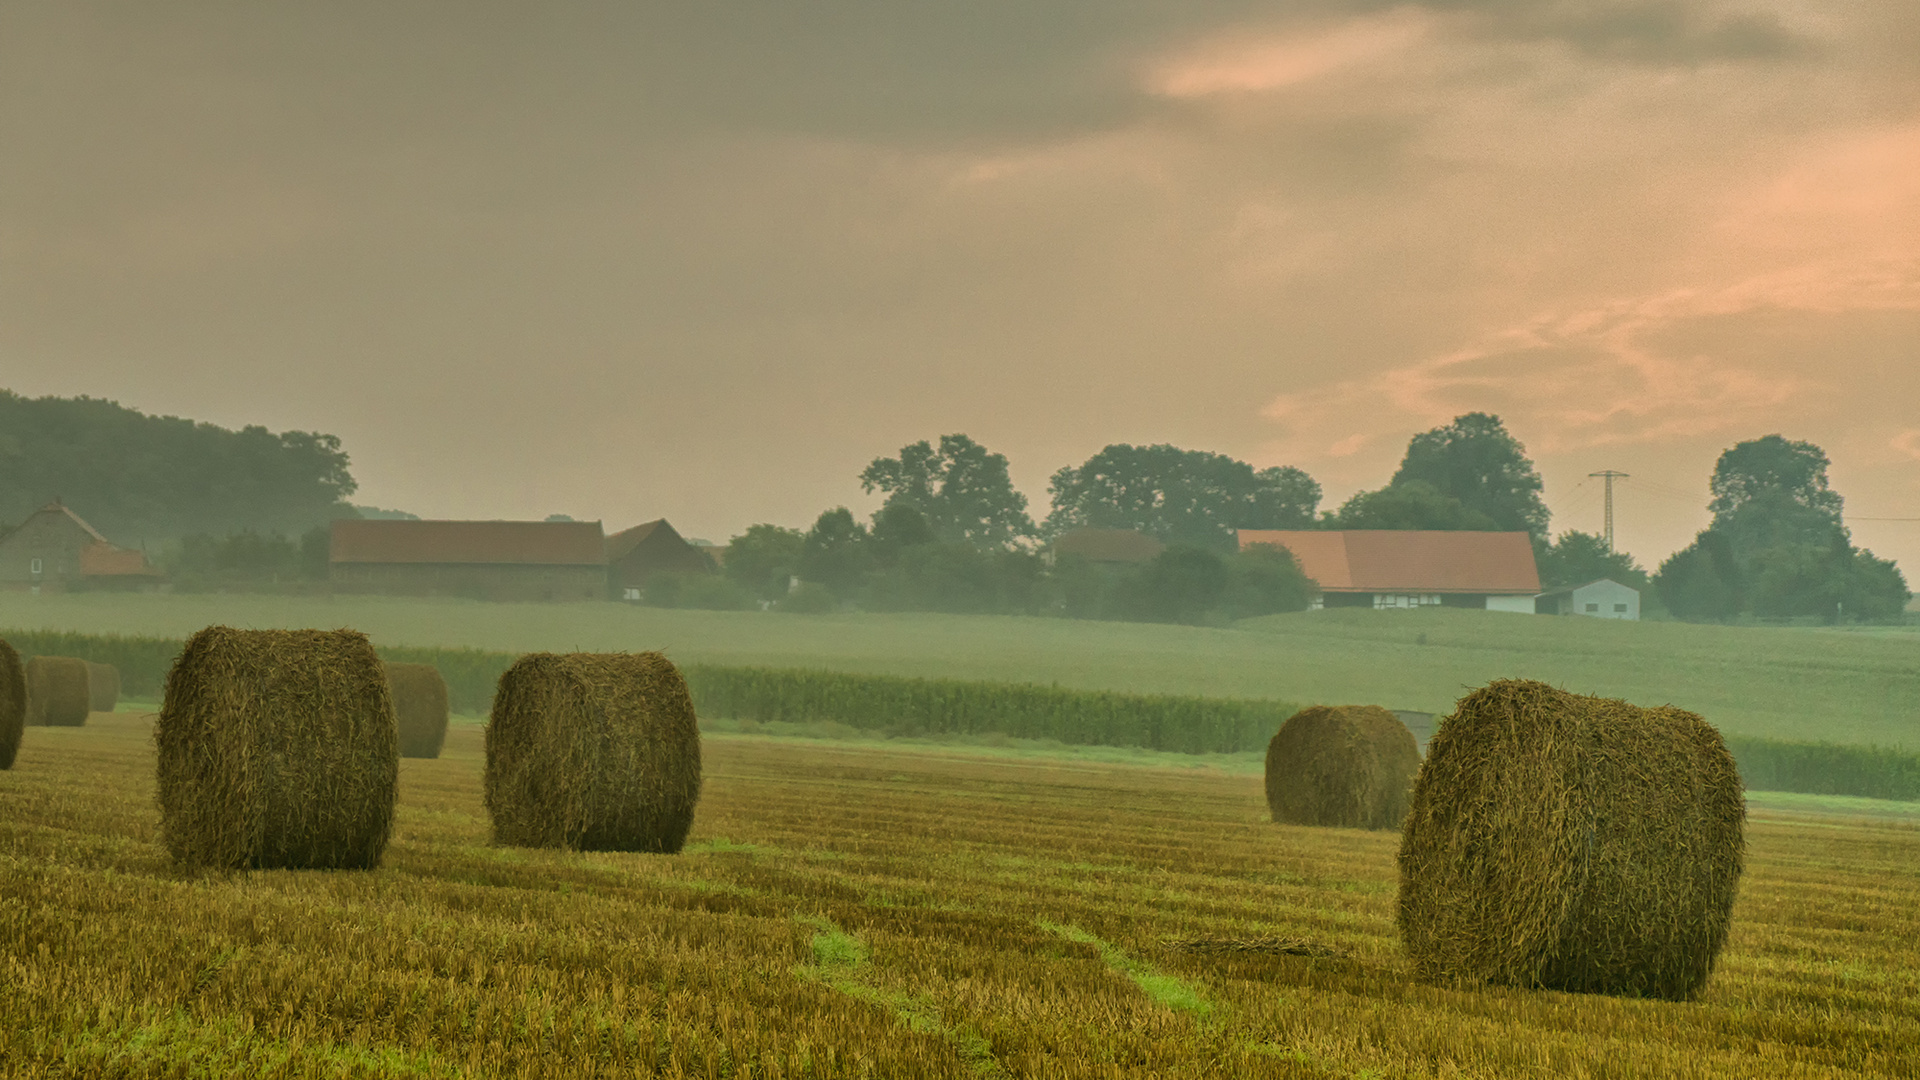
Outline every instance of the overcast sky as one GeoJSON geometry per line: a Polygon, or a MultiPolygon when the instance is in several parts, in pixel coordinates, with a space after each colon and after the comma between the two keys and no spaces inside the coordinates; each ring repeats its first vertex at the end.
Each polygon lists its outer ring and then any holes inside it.
{"type": "Polygon", "coordinates": [[[436,517],[579,516],[619,528],[658,516],[717,542],[758,520],[800,525],[835,503],[871,509],[854,478],[868,460],[914,440],[963,431],[1004,454],[1041,517],[1048,474],[1113,442],[1166,442],[1307,469],[1337,501],[1387,480],[1409,436],[1469,409],[1498,412],[1541,465],[1556,529],[1600,527],[1597,469],[1621,469],[1619,539],[1650,568],[1701,528],[1711,463],[1733,441],[1777,432],[1825,447],[1859,539],[1920,577],[1920,523],[1864,520],[1920,516],[1920,5],[1908,0],[1433,0],[1429,3],[1068,0],[560,3],[181,3],[0,5],[0,384],[25,394],[98,395],[150,412],[338,433],[352,455],[362,501],[436,517]]]}

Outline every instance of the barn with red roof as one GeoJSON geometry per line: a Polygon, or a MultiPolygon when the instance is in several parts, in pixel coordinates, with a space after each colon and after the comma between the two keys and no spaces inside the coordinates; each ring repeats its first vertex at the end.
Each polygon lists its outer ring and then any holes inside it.
{"type": "Polygon", "coordinates": [[[1304,531],[1284,530],[1239,530],[1240,549],[1264,544],[1287,549],[1320,590],[1318,606],[1387,609],[1430,607],[1462,607],[1530,614],[1535,610],[1534,597],[1542,591],[1530,535],[1524,532],[1391,530],[1304,531]]]}

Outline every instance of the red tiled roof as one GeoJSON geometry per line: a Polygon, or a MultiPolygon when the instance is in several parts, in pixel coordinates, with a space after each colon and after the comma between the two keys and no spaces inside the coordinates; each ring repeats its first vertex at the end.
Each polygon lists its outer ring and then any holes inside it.
{"type": "Polygon", "coordinates": [[[159,571],[148,564],[142,551],[119,548],[104,541],[97,541],[80,550],[78,561],[79,573],[83,576],[101,577],[160,576],[159,571]]]}
{"type": "Polygon", "coordinates": [[[1094,562],[1147,562],[1162,552],[1165,545],[1147,534],[1134,530],[1122,529],[1076,528],[1064,532],[1053,541],[1052,548],[1057,555],[1076,555],[1094,562]]]}
{"type": "Polygon", "coordinates": [[[1541,589],[1530,536],[1524,532],[1494,532],[1387,530],[1326,531],[1239,530],[1240,548],[1265,543],[1291,550],[1304,572],[1326,592],[1363,592],[1537,594],[1541,589]]]}
{"type": "Polygon", "coordinates": [[[604,566],[608,560],[600,522],[339,520],[332,523],[329,558],[330,563],[583,565],[604,566]]]}

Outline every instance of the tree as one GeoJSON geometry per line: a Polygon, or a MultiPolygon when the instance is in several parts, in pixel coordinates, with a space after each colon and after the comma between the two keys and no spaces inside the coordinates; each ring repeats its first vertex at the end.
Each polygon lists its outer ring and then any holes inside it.
{"type": "Polygon", "coordinates": [[[1826,472],[1831,461],[1819,447],[1806,441],[1789,441],[1776,434],[1737,444],[1719,456],[1710,485],[1712,496],[1709,506],[1717,520],[1737,513],[1749,504],[1765,498],[1782,499],[1812,511],[1837,527],[1841,524],[1843,501],[1839,494],[1831,490],[1826,472]]]}
{"type": "Polygon", "coordinates": [[[1644,590],[1649,584],[1649,576],[1628,553],[1609,550],[1602,536],[1576,531],[1561,533],[1557,541],[1542,547],[1537,559],[1542,583],[1547,589],[1581,585],[1604,578],[1644,590]]]}
{"type": "Polygon", "coordinates": [[[1012,487],[1006,456],[991,452],[964,434],[941,435],[938,451],[925,440],[903,447],[896,458],[875,458],[859,476],[865,492],[886,492],[885,506],[904,505],[918,510],[936,535],[943,540],[968,542],[980,547],[1004,547],[1037,531],[1027,512],[1027,498],[1012,487]]]}
{"type": "Polygon", "coordinates": [[[357,489],[338,437],[300,430],[276,434],[258,425],[236,431],[174,417],[149,416],[111,401],[81,397],[28,399],[0,389],[0,524],[15,523],[57,497],[115,542],[125,545],[171,540],[194,534],[222,537],[249,530],[262,534],[296,535],[336,517],[357,517],[344,500],[357,489]]]}
{"type": "Polygon", "coordinates": [[[1805,441],[1790,441],[1776,434],[1737,444],[1719,456],[1710,484],[1713,528],[1727,536],[1738,554],[1749,559],[1763,551],[1783,546],[1830,547],[1836,535],[1845,536],[1842,497],[1830,488],[1827,473],[1829,458],[1818,446],[1805,441]]]}
{"type": "Polygon", "coordinates": [[[1826,548],[1804,544],[1780,546],[1764,550],[1753,558],[1753,584],[1750,597],[1751,613],[1765,617],[1817,617],[1831,621],[1897,617],[1910,595],[1903,576],[1894,564],[1852,546],[1843,534],[1836,533],[1826,548]]]}
{"type": "Polygon", "coordinates": [[[1230,551],[1235,547],[1234,529],[1312,529],[1322,489],[1308,474],[1294,467],[1274,467],[1257,471],[1249,464],[1218,453],[1180,449],[1170,445],[1136,446],[1113,443],[1077,467],[1063,467],[1050,480],[1052,508],[1046,522],[1046,532],[1055,535],[1074,527],[1137,529],[1169,543],[1189,544],[1230,551]]]}
{"type": "Polygon", "coordinates": [[[1045,568],[1038,554],[1016,549],[988,550],[962,542],[933,542],[903,547],[895,567],[873,576],[868,592],[868,604],[877,609],[935,611],[959,613],[1038,613],[1045,568]]]}
{"type": "Polygon", "coordinates": [[[1226,604],[1227,613],[1235,619],[1308,609],[1316,587],[1299,566],[1291,552],[1284,548],[1266,544],[1255,544],[1239,552],[1229,560],[1229,586],[1226,604]]]}
{"type": "Polygon", "coordinates": [[[1705,530],[1698,534],[1695,541],[1663,562],[1652,580],[1666,609],[1678,618],[1690,620],[1726,620],[1742,613],[1746,603],[1744,573],[1726,537],[1712,530],[1705,530]]]}
{"type": "Polygon", "coordinates": [[[1145,621],[1198,623],[1219,607],[1230,586],[1231,576],[1226,560],[1212,550],[1190,545],[1170,545],[1143,566],[1125,589],[1125,614],[1145,621]]]}
{"type": "Polygon", "coordinates": [[[1764,617],[1817,617],[1832,620],[1894,618],[1911,595],[1897,566],[1853,545],[1842,515],[1844,502],[1827,481],[1828,457],[1818,446],[1775,434],[1737,444],[1719,456],[1710,484],[1713,525],[1692,545],[1664,563],[1656,579],[1670,611],[1683,618],[1728,618],[1745,612],[1764,617]]]}
{"type": "Polygon", "coordinates": [[[848,599],[855,595],[863,583],[869,564],[867,548],[868,532],[844,506],[822,513],[804,537],[795,573],[804,581],[816,582],[826,587],[839,599],[848,599]]]}
{"type": "Polygon", "coordinates": [[[1550,514],[1541,499],[1543,483],[1522,444],[1508,433],[1497,416],[1476,412],[1457,416],[1450,424],[1419,434],[1411,440],[1400,467],[1389,482],[1391,488],[1422,480],[1440,493],[1458,500],[1465,508],[1491,520],[1495,530],[1528,532],[1544,541],[1550,514]]]}
{"type": "Polygon", "coordinates": [[[723,565],[725,575],[760,600],[773,601],[785,596],[798,566],[806,535],[798,530],[763,523],[751,526],[742,534],[731,539],[727,547],[723,565]]]}
{"type": "Polygon", "coordinates": [[[903,503],[895,503],[884,507],[875,514],[870,538],[874,564],[884,568],[890,568],[898,564],[905,549],[936,543],[938,538],[922,513],[914,507],[903,503]]]}
{"type": "Polygon", "coordinates": [[[1397,530],[1498,531],[1499,525],[1485,514],[1467,507],[1458,498],[1442,493],[1425,480],[1412,480],[1395,484],[1377,491],[1357,493],[1328,518],[1327,524],[1333,528],[1357,530],[1397,530]]]}

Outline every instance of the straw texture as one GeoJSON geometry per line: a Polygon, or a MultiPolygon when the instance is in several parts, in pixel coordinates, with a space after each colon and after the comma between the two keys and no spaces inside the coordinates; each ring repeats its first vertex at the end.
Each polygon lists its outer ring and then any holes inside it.
{"type": "Polygon", "coordinates": [[[111,712],[116,709],[121,687],[119,670],[112,665],[88,661],[90,712],[111,712]]]}
{"type": "Polygon", "coordinates": [[[26,681],[25,672],[17,653],[10,643],[0,638],[0,770],[10,769],[14,763],[27,719],[26,681]]]}
{"type": "Polygon", "coordinates": [[[167,676],[164,701],[155,730],[162,840],[181,863],[210,868],[370,868],[378,864],[391,830],[397,778],[396,724],[385,673],[366,636],[350,630],[247,631],[215,626],[191,637],[167,676]]]}
{"type": "Polygon", "coordinates": [[[1539,682],[1506,680],[1469,694],[1439,726],[1416,784],[1400,850],[1399,928],[1417,973],[1426,978],[1673,999],[1689,999],[1705,983],[1725,938],[1744,857],[1744,796],[1738,772],[1718,733],[1697,715],[1672,707],[1638,708],[1623,701],[1570,694],[1539,682]]]}
{"type": "Polygon", "coordinates": [[[701,784],[699,733],[686,683],[665,656],[653,652],[604,654],[533,654],[521,658],[499,679],[486,737],[485,802],[492,816],[496,842],[517,846],[660,852],[678,852],[690,827],[701,784]]]}
{"type": "Polygon", "coordinates": [[[67,657],[36,656],[25,663],[27,709],[25,722],[30,726],[80,726],[85,724],[90,708],[89,676],[85,660],[67,657]]]}
{"type": "Polygon", "coordinates": [[[1273,821],[1289,824],[1372,829],[1397,829],[1407,811],[1413,781],[1421,763],[1414,735],[1392,712],[1378,706],[1360,706],[1311,706],[1289,717],[1269,743],[1265,771],[1266,794],[1273,821]]]}
{"type": "Polygon", "coordinates": [[[449,696],[447,683],[437,668],[429,664],[388,662],[385,666],[397,722],[399,755],[410,758],[438,758],[443,747],[449,719],[449,696]]]}

